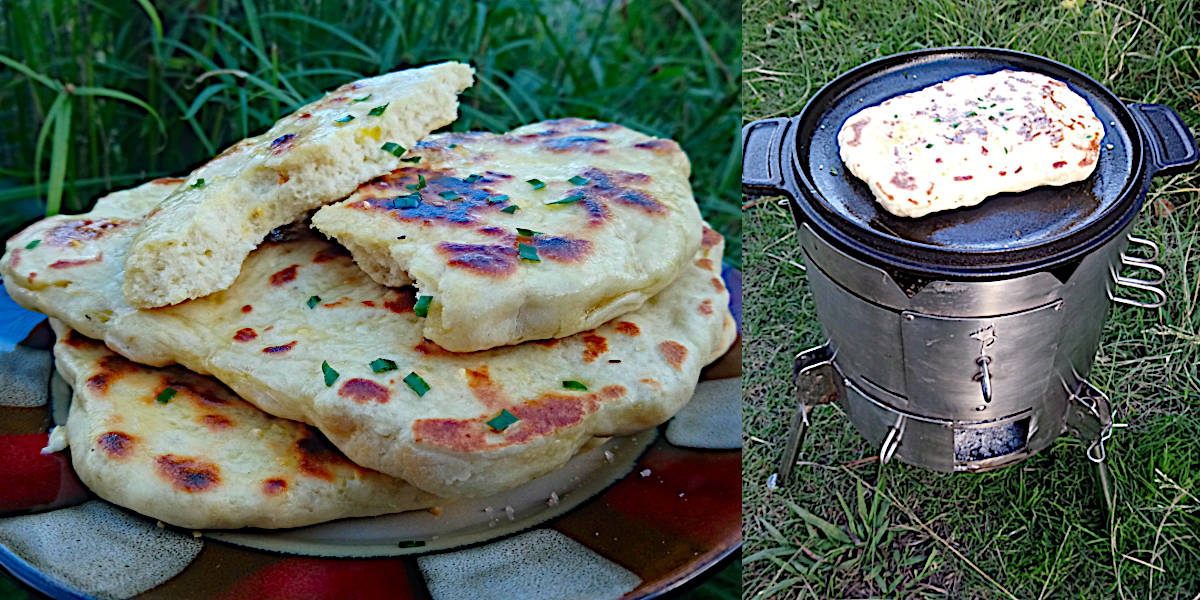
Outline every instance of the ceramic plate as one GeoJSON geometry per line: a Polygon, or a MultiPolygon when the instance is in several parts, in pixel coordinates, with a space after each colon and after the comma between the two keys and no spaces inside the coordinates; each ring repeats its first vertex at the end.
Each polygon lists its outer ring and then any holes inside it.
{"type": "MultiPolygon", "coordinates": [[[[71,390],[55,372],[50,350],[54,338],[41,315],[20,309],[0,288],[0,505],[0,563],[25,583],[56,598],[209,598],[261,600],[303,598],[471,599],[652,598],[679,587],[740,547],[741,458],[740,339],[722,359],[705,369],[695,397],[674,419],[655,430],[611,440],[575,456],[565,468],[496,497],[445,504],[438,515],[419,511],[280,530],[251,529],[195,532],[167,526],[99,499],[82,486],[71,469],[69,452],[41,456],[51,426],[65,421],[71,390]]],[[[727,267],[723,272],[740,325],[741,274],[727,267]]]]}

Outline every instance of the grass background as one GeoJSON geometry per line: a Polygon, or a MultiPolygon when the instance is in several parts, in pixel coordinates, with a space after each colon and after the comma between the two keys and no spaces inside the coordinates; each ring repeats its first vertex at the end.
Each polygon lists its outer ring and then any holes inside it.
{"type": "Polygon", "coordinates": [[[0,238],[47,209],[74,213],[87,208],[97,195],[154,177],[182,173],[239,139],[266,129],[273,121],[343,82],[414,65],[453,59],[474,64],[478,83],[465,93],[455,130],[484,129],[501,132],[521,124],[568,115],[611,121],[680,142],[693,161],[695,195],[708,218],[731,239],[729,257],[737,263],[740,210],[737,203],[740,51],[739,4],[728,0],[677,0],[646,2],[615,0],[372,1],[268,0],[159,2],[135,1],[6,0],[0,24],[0,124],[0,238]]]}
{"type": "MultiPolygon", "coordinates": [[[[450,128],[502,131],[533,121],[572,115],[611,121],[679,142],[692,159],[694,193],[706,217],[727,237],[727,261],[740,264],[740,4],[730,0],[575,0],[389,1],[259,0],[124,1],[5,0],[0,18],[0,199],[0,240],[45,213],[85,211],[98,196],[155,177],[186,172],[240,138],[265,130],[276,119],[346,81],[406,67],[445,60],[469,61],[477,69],[475,86],[463,94],[459,120],[450,128]]],[[[704,586],[688,592],[698,598],[735,598],[740,590],[740,564],[733,564],[704,586]]],[[[0,574],[0,597],[9,597],[20,588],[0,574]]]]}
{"type": "MultiPolygon", "coordinates": [[[[1077,442],[1064,439],[1025,463],[987,474],[944,476],[899,464],[877,465],[877,450],[861,439],[838,407],[819,407],[790,486],[771,492],[765,484],[777,461],[794,406],[788,384],[793,353],[821,342],[791,217],[773,199],[746,209],[744,226],[745,300],[744,598],[1133,598],[1193,600],[1200,597],[1200,271],[1200,175],[1194,173],[1157,180],[1136,234],[1155,240],[1165,251],[1158,262],[1169,270],[1167,306],[1155,312],[1119,306],[1111,312],[1090,380],[1115,400],[1117,420],[1130,423],[1110,440],[1108,464],[1116,495],[1116,511],[1107,516],[1094,468],[1077,442]]],[[[1200,131],[1200,3],[1194,0],[1049,2],[1029,0],[859,0],[855,1],[749,0],[744,5],[743,103],[746,120],[797,113],[820,87],[844,71],[876,57],[935,45],[991,45],[1033,52],[1070,64],[1104,83],[1124,100],[1166,103],[1180,112],[1194,131],[1200,131]]]]}

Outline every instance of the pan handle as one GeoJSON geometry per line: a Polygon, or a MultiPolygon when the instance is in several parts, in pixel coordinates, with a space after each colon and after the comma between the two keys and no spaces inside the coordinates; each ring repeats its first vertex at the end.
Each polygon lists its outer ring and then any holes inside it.
{"type": "Polygon", "coordinates": [[[1195,168],[1200,161],[1200,151],[1193,136],[1176,111],[1166,105],[1133,103],[1128,105],[1147,145],[1149,152],[1152,169],[1156,175],[1168,175],[1186,172],[1195,168]]]}
{"type": "Polygon", "coordinates": [[[791,119],[783,117],[758,120],[750,123],[742,128],[742,160],[743,164],[742,177],[742,186],[743,194],[749,196],[765,196],[787,194],[783,172],[783,142],[791,125],[791,119]]]}

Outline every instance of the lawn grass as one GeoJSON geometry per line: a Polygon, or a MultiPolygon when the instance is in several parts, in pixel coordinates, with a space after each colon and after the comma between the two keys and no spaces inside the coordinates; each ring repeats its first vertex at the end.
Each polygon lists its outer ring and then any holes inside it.
{"type": "Polygon", "coordinates": [[[0,237],[7,237],[17,226],[47,211],[77,212],[86,209],[98,194],[129,186],[149,177],[185,172],[240,138],[262,131],[277,119],[329,89],[355,78],[442,60],[470,61],[477,69],[477,84],[463,95],[461,117],[451,128],[503,131],[524,123],[564,116],[595,117],[679,141],[693,162],[693,189],[705,215],[729,238],[728,257],[739,261],[738,153],[740,48],[739,5],[727,0],[673,0],[655,3],[606,0],[355,2],[262,0],[161,2],[42,0],[9,0],[0,19],[0,109],[0,237]]]}
{"type": "MultiPolygon", "coordinates": [[[[821,341],[790,214],[773,200],[757,204],[745,214],[744,480],[745,598],[1137,598],[1194,600],[1200,597],[1200,312],[1200,175],[1194,173],[1157,180],[1135,233],[1156,241],[1164,250],[1158,262],[1168,270],[1168,304],[1157,312],[1117,306],[1110,314],[1090,380],[1116,401],[1117,419],[1130,424],[1110,441],[1108,467],[1115,491],[1116,511],[1107,515],[1095,470],[1076,441],[1063,439],[1029,461],[989,474],[943,476],[894,462],[880,468],[876,454],[836,406],[818,408],[799,464],[787,489],[767,490],[794,407],[788,383],[794,353],[821,341]]],[[[988,2],[859,0],[855,2],[751,0],[744,5],[744,120],[797,113],[812,94],[841,72],[876,57],[925,47],[949,45],[993,45],[1038,53],[1077,67],[1105,84],[1124,100],[1165,103],[1179,111],[1195,132],[1200,130],[1200,1],[1119,2],[1085,1],[1080,8],[1032,0],[997,0],[988,2]]]]}

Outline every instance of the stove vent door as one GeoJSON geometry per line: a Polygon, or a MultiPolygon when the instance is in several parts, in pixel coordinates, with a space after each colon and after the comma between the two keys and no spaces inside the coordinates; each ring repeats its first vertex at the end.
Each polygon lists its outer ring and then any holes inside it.
{"type": "Polygon", "coordinates": [[[1057,382],[1055,366],[1063,319],[1062,300],[1025,311],[983,318],[955,318],[905,311],[901,319],[908,412],[939,419],[980,421],[999,418],[1044,405],[1049,386],[1057,382]]]}

